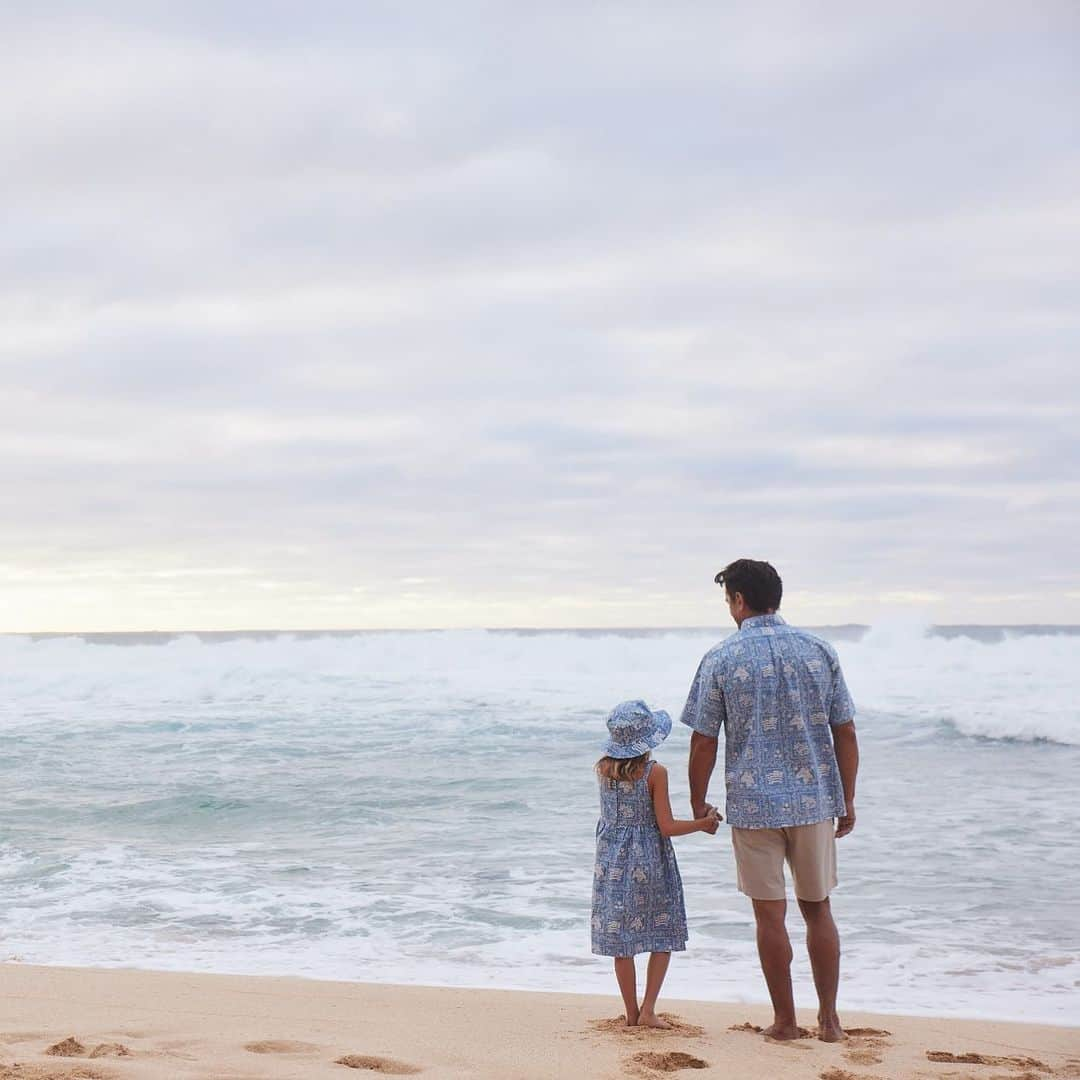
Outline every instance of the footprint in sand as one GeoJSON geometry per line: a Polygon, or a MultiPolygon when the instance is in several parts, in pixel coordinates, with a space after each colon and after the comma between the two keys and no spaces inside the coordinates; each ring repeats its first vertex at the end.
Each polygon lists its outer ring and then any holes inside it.
{"type": "Polygon", "coordinates": [[[819,1073],[820,1080],[878,1080],[880,1079],[869,1074],[855,1074],[839,1068],[831,1068],[819,1073]]]}
{"type": "Polygon", "coordinates": [[[857,1065],[874,1065],[879,1064],[885,1059],[876,1049],[857,1047],[845,1050],[844,1057],[849,1063],[857,1065]]]}
{"type": "Polygon", "coordinates": [[[657,1072],[668,1073],[683,1070],[695,1070],[709,1068],[709,1063],[688,1053],[677,1051],[667,1052],[644,1052],[633,1055],[630,1060],[634,1065],[657,1072]]]}
{"type": "Polygon", "coordinates": [[[73,1037],[69,1037],[48,1047],[43,1053],[51,1056],[78,1057],[85,1056],[88,1049],[73,1037]]]}
{"type": "Polygon", "coordinates": [[[959,1054],[943,1051],[926,1051],[926,1056],[929,1061],[942,1063],[975,1064],[1026,1070],[1037,1070],[1050,1071],[1050,1067],[1040,1060],[1029,1057],[986,1055],[976,1052],[970,1052],[959,1054]]]}
{"type": "Polygon", "coordinates": [[[857,1065],[878,1065],[885,1059],[881,1051],[889,1046],[888,1037],[891,1033],[883,1029],[858,1027],[845,1029],[849,1045],[844,1052],[845,1059],[850,1063],[857,1065]]]}
{"type": "Polygon", "coordinates": [[[132,1051],[122,1043],[104,1043],[96,1045],[89,1053],[89,1058],[116,1057],[127,1057],[132,1056],[132,1051]]]}
{"type": "Polygon", "coordinates": [[[311,1054],[319,1052],[319,1047],[311,1043],[287,1040],[261,1040],[245,1044],[243,1049],[256,1054],[279,1054],[283,1055],[298,1054],[311,1054]]]}
{"type": "Polygon", "coordinates": [[[353,1069],[363,1070],[390,1075],[402,1075],[415,1074],[421,1072],[419,1068],[391,1058],[369,1055],[354,1055],[350,1054],[336,1060],[336,1063],[353,1069]]]}
{"type": "Polygon", "coordinates": [[[44,1051],[45,1055],[64,1057],[88,1057],[92,1058],[113,1057],[125,1057],[132,1056],[132,1051],[122,1043],[99,1043],[90,1050],[73,1037],[69,1037],[49,1047],[44,1051]]]}

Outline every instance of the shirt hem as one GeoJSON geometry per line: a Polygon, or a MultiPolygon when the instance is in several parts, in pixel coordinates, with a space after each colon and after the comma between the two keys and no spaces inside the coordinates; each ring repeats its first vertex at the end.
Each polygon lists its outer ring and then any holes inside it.
{"type": "Polygon", "coordinates": [[[818,824],[824,821],[832,820],[843,815],[835,811],[822,816],[815,816],[809,819],[785,820],[781,822],[770,821],[766,822],[756,822],[752,824],[741,824],[728,816],[729,827],[747,830],[764,830],[790,828],[818,824]]]}

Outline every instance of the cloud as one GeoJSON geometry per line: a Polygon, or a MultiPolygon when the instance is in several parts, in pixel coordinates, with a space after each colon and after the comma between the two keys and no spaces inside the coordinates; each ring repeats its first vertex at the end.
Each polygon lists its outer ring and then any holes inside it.
{"type": "Polygon", "coordinates": [[[854,621],[881,596],[917,596],[938,619],[1012,619],[1001,581],[1028,574],[1040,621],[1076,621],[1078,499],[1076,241],[1075,12],[1063,3],[868,10],[861,6],[675,4],[647,11],[622,5],[324,5],[301,17],[291,5],[98,5],[43,4],[4,15],[9,105],[0,121],[8,222],[0,264],[0,476],[4,497],[0,555],[7,606],[0,628],[705,623],[720,618],[709,583],[716,566],[741,553],[775,558],[785,575],[791,612],[814,621],[854,621]]]}

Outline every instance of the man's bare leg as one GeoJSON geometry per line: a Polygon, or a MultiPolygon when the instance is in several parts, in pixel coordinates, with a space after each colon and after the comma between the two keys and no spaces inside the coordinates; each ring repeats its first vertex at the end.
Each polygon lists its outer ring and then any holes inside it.
{"type": "Polygon", "coordinates": [[[757,943],[760,961],[774,1010],[774,1022],[763,1034],[776,1039],[786,1040],[798,1038],[807,1033],[796,1024],[795,1010],[790,970],[793,953],[785,924],[786,900],[754,900],[753,904],[757,928],[757,943]]]}
{"type": "Polygon", "coordinates": [[[832,916],[829,898],[816,902],[799,900],[799,905],[806,922],[808,951],[819,1002],[819,1037],[822,1041],[833,1042],[840,1041],[845,1037],[836,1009],[836,1002],[839,978],[840,948],[838,932],[832,916]]]}
{"type": "Polygon", "coordinates": [[[652,952],[648,963],[646,988],[638,1019],[638,1025],[657,1028],[670,1028],[671,1024],[655,1015],[655,1005],[670,962],[671,952],[652,952]]]}
{"type": "Polygon", "coordinates": [[[636,1026],[639,1018],[639,1011],[636,995],[636,970],[634,956],[627,957],[615,957],[614,962],[614,969],[624,1004],[626,1022],[627,1026],[636,1026]]]}

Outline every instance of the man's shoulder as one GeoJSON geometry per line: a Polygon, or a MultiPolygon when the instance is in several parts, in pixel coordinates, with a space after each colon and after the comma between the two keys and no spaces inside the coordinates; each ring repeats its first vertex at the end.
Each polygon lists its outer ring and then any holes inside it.
{"type": "Polygon", "coordinates": [[[737,631],[718,642],[705,653],[701,662],[703,667],[720,667],[730,658],[737,655],[740,651],[739,644],[740,633],[737,631]]]}
{"type": "Polygon", "coordinates": [[[799,645],[809,651],[817,651],[823,654],[831,660],[835,660],[837,656],[835,648],[825,639],[802,628],[786,624],[784,628],[785,636],[795,640],[799,645]]]}
{"type": "Polygon", "coordinates": [[[841,671],[839,656],[834,646],[823,638],[804,630],[791,627],[787,640],[792,644],[794,653],[807,665],[810,672],[828,672],[834,679],[841,671]]]}

